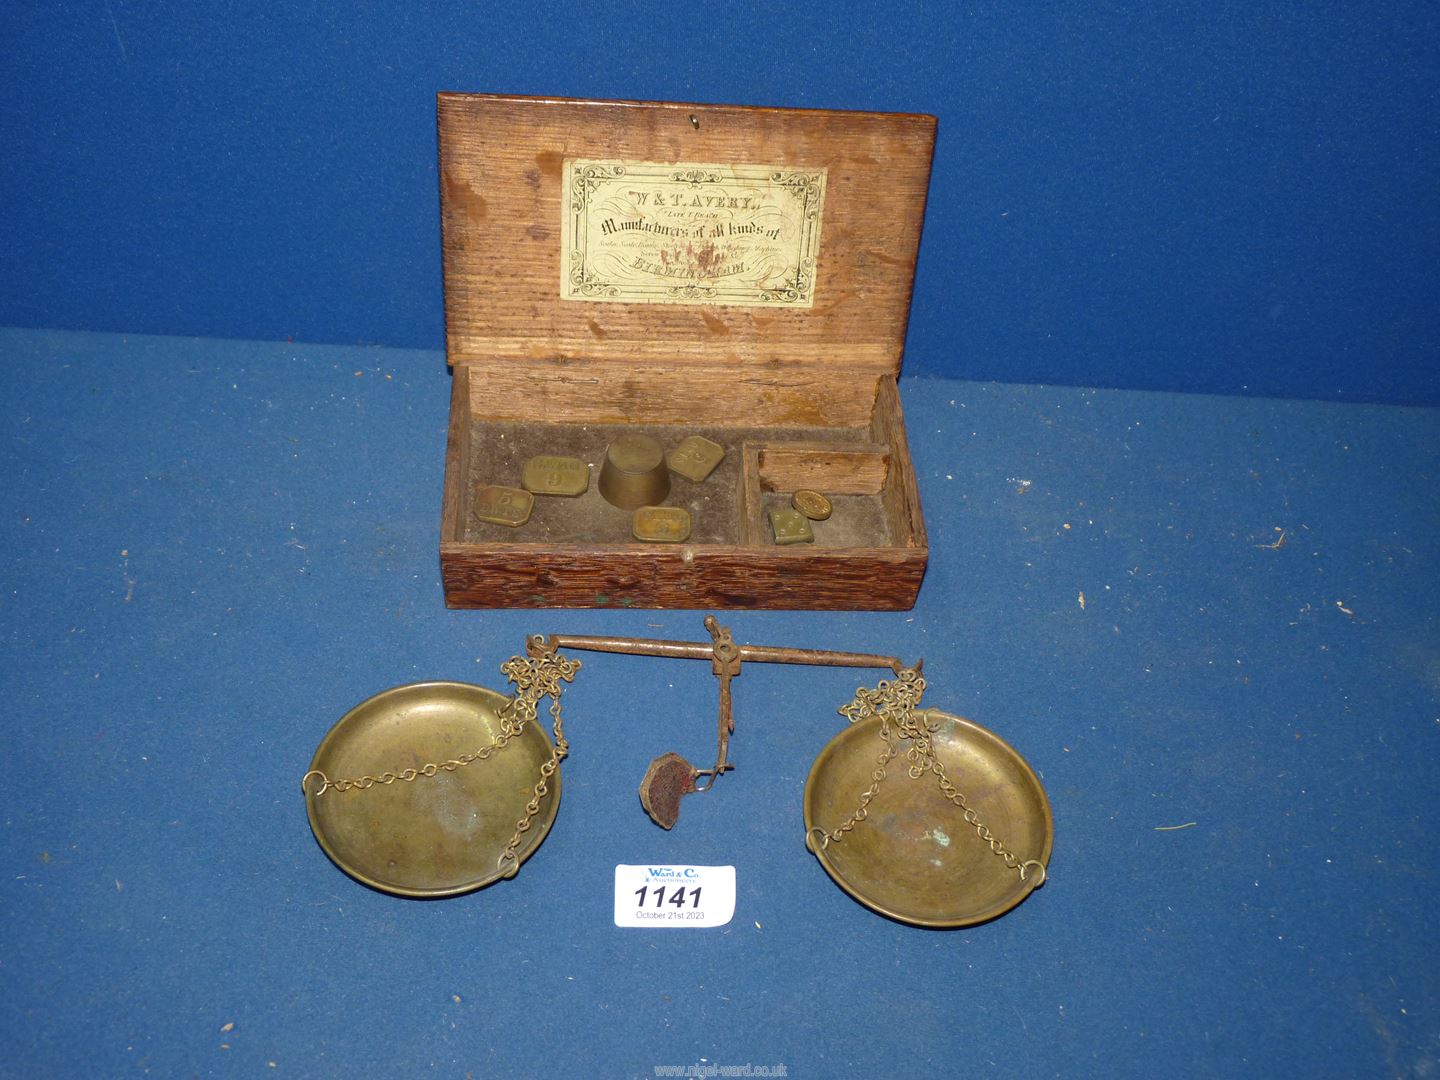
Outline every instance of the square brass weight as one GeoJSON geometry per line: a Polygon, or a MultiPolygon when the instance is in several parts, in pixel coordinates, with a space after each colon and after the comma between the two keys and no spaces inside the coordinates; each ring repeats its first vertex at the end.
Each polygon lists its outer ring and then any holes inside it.
{"type": "Polygon", "coordinates": [[[685,438],[666,458],[668,469],[686,479],[699,483],[705,480],[726,456],[724,446],[702,436],[691,435],[685,438]]]}
{"type": "Polygon", "coordinates": [[[691,515],[687,509],[676,507],[641,507],[635,511],[632,520],[632,532],[636,539],[648,542],[681,543],[690,537],[692,529],[691,515]]]}
{"type": "Polygon", "coordinates": [[[771,510],[769,516],[776,544],[784,545],[813,542],[814,536],[810,521],[807,517],[795,509],[784,508],[771,510]]]}
{"type": "Polygon", "coordinates": [[[541,495],[571,497],[579,496],[589,488],[589,468],[583,461],[574,457],[551,455],[536,455],[525,462],[522,474],[522,486],[526,491],[541,495]]]}
{"type": "Polygon", "coordinates": [[[489,485],[477,492],[473,508],[474,517],[483,522],[512,527],[522,526],[530,519],[535,497],[528,491],[495,485],[489,485]]]}

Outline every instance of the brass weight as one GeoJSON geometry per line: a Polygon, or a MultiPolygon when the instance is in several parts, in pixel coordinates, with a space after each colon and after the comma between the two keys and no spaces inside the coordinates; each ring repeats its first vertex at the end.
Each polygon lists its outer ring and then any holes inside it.
{"type": "Polygon", "coordinates": [[[632,534],[637,540],[662,543],[680,543],[690,538],[692,527],[691,513],[682,507],[666,507],[646,506],[635,510],[632,519],[632,534]]]}
{"type": "Polygon", "coordinates": [[[693,482],[704,482],[725,457],[725,450],[723,446],[703,436],[692,435],[684,438],[676,448],[668,454],[666,459],[668,467],[671,471],[693,482]]]}
{"type": "Polygon", "coordinates": [[[522,488],[534,494],[572,498],[582,495],[589,487],[589,469],[585,462],[575,457],[552,455],[536,455],[527,460],[522,470],[522,488]]]}
{"type": "Polygon", "coordinates": [[[658,506],[670,492],[670,476],[665,464],[663,448],[659,441],[647,435],[635,433],[620,436],[608,446],[598,481],[599,491],[606,501],[619,508],[633,511],[645,506],[658,506]]]}
{"type": "Polygon", "coordinates": [[[792,496],[791,504],[793,508],[799,511],[807,518],[811,520],[827,520],[833,512],[833,507],[829,499],[821,493],[807,489],[802,489],[794,492],[792,496]]]}
{"type": "Polygon", "coordinates": [[[472,514],[478,521],[515,528],[525,524],[530,518],[534,504],[534,494],[525,490],[496,485],[488,485],[478,490],[472,509],[472,514]]]}
{"type": "Polygon", "coordinates": [[[798,510],[791,508],[776,508],[768,512],[775,543],[779,545],[788,545],[800,543],[810,543],[814,541],[814,535],[810,519],[798,510]]]}

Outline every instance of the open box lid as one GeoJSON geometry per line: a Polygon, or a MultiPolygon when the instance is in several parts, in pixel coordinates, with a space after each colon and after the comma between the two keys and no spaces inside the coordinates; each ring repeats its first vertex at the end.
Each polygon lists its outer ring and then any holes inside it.
{"type": "Polygon", "coordinates": [[[444,93],[437,97],[448,358],[451,364],[514,359],[588,359],[720,365],[818,364],[899,372],[934,143],[935,119],[931,116],[668,103],[614,102],[444,93]]]}

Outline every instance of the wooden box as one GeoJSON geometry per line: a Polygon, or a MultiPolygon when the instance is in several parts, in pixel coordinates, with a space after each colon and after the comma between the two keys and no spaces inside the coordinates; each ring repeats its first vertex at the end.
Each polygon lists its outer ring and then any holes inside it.
{"type": "Polygon", "coordinates": [[[441,564],[447,603],[453,607],[555,607],[905,609],[913,606],[927,565],[927,542],[897,389],[934,140],[933,116],[444,94],[437,99],[447,340],[453,387],[441,535],[441,564]],[[683,544],[640,543],[631,534],[631,515],[601,498],[596,483],[608,442],[626,431],[650,434],[671,450],[684,435],[701,434],[725,446],[725,461],[701,484],[676,477],[666,504],[690,509],[694,530],[683,544]],[[488,484],[519,487],[523,462],[537,454],[574,455],[590,465],[590,489],[575,499],[537,496],[530,521],[518,528],[481,521],[471,512],[477,491],[488,484]],[[814,523],[814,543],[777,545],[768,512],[786,506],[797,487],[819,490],[835,504],[831,518],[814,523]]]}

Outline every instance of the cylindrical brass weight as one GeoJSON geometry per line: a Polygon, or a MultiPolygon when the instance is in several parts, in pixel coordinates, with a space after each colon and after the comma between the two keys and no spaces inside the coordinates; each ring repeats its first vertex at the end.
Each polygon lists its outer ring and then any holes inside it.
{"type": "Polygon", "coordinates": [[[670,477],[665,463],[663,447],[658,440],[644,434],[628,434],[619,437],[608,446],[599,477],[598,488],[602,496],[611,504],[622,509],[634,510],[644,506],[658,506],[670,492],[670,477]]]}

